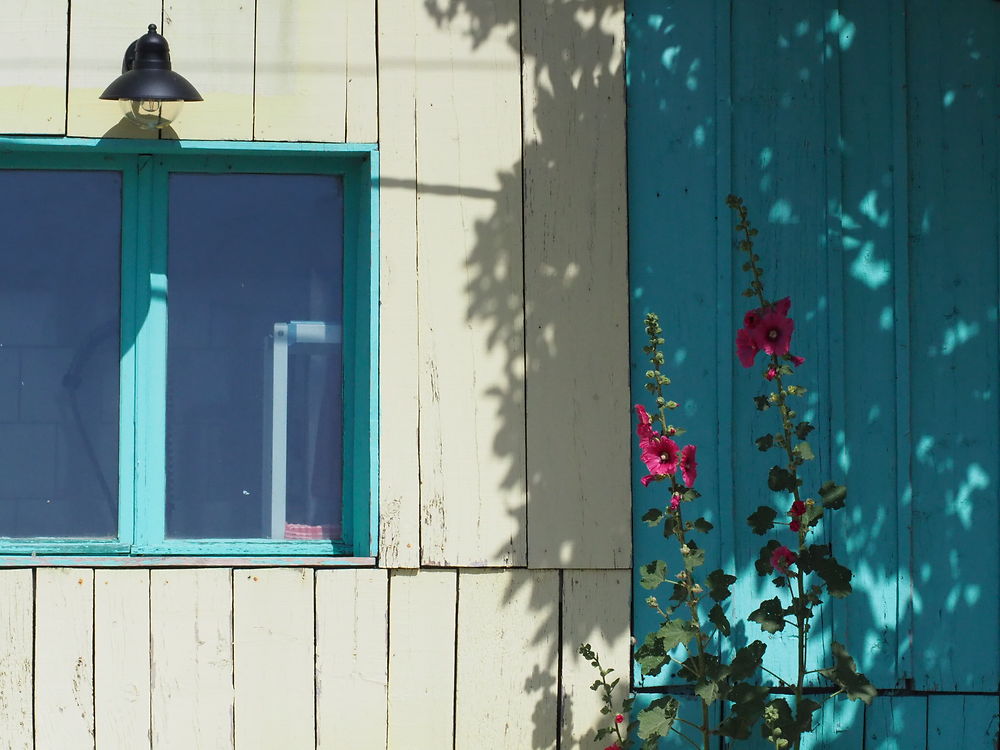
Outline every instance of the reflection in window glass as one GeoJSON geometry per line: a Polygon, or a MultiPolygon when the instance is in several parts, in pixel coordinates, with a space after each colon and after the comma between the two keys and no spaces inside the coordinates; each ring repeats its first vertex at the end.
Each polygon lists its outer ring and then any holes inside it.
{"type": "Polygon", "coordinates": [[[0,169],[0,377],[0,537],[113,537],[117,536],[118,500],[119,380],[119,298],[121,223],[121,175],[117,172],[29,171],[0,169]]]}
{"type": "Polygon", "coordinates": [[[342,417],[342,327],[343,201],[339,176],[247,174],[171,174],[169,185],[167,433],[167,537],[176,538],[328,539],[341,537],[342,417]]]}

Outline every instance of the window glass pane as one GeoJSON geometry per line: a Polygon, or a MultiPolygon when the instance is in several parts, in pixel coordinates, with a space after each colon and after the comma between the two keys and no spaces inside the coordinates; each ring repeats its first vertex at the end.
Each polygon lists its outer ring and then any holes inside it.
{"type": "Polygon", "coordinates": [[[120,243],[121,239],[121,173],[107,172],[0,170],[0,375],[0,537],[113,537],[117,536],[118,500],[120,243]]]}
{"type": "Polygon", "coordinates": [[[166,454],[167,486],[166,530],[170,538],[340,538],[341,513],[343,197],[339,176],[245,174],[174,174],[169,179],[167,436],[166,454]]]}

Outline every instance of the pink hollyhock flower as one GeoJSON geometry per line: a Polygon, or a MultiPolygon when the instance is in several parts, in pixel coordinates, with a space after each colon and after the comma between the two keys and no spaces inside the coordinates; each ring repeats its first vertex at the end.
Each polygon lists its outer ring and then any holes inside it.
{"type": "Polygon", "coordinates": [[[689,445],[684,447],[681,453],[680,466],[684,483],[689,487],[693,487],[697,475],[696,450],[696,446],[689,445]]]}
{"type": "Polygon", "coordinates": [[[780,546],[771,552],[770,561],[773,569],[778,572],[785,574],[789,574],[789,566],[795,563],[797,556],[785,546],[780,546]]]}
{"type": "Polygon", "coordinates": [[[674,511],[678,510],[681,502],[681,496],[677,493],[673,493],[671,497],[670,504],[670,510],[674,511]]]}
{"type": "Polygon", "coordinates": [[[641,478],[640,480],[643,486],[646,487],[652,482],[661,480],[665,478],[665,475],[650,474],[641,478]]]}
{"type": "Polygon", "coordinates": [[[805,362],[805,358],[798,356],[789,354],[789,357],[795,367],[801,366],[805,362]]]}
{"type": "Polygon", "coordinates": [[[788,353],[792,334],[794,329],[794,321],[780,314],[775,308],[764,315],[760,322],[749,334],[756,347],[769,355],[783,356],[788,353]]]}
{"type": "Polygon", "coordinates": [[[604,750],[622,750],[621,746],[617,743],[615,743],[605,748],[604,750]]]}
{"type": "Polygon", "coordinates": [[[789,515],[795,517],[802,516],[806,511],[806,507],[805,503],[801,500],[795,500],[793,503],[789,512],[789,515]]]}
{"type": "Polygon", "coordinates": [[[742,328],[737,332],[736,339],[736,348],[738,357],[741,364],[746,368],[752,367],[756,354],[760,349],[750,332],[752,329],[742,328]]]}
{"type": "Polygon", "coordinates": [[[743,321],[744,328],[749,329],[755,328],[761,319],[762,312],[762,308],[756,308],[745,313],[743,321]]]}
{"type": "Polygon", "coordinates": [[[649,440],[656,435],[652,427],[651,419],[643,406],[639,404],[635,404],[635,411],[639,418],[639,422],[636,428],[636,433],[639,438],[640,447],[644,449],[649,440]]]}
{"type": "Polygon", "coordinates": [[[768,366],[764,376],[768,381],[773,380],[777,375],[777,368],[772,364],[768,366]]]}
{"type": "Polygon", "coordinates": [[[621,713],[615,715],[615,722],[619,724],[624,722],[624,717],[621,713]]]}
{"type": "Polygon", "coordinates": [[[790,530],[794,532],[798,532],[801,528],[801,524],[799,520],[795,519],[790,522],[789,525],[790,530]]]}
{"type": "Polygon", "coordinates": [[[678,447],[674,441],[666,437],[660,436],[651,438],[644,448],[641,458],[651,474],[672,475],[677,471],[678,447]]]}
{"type": "Polygon", "coordinates": [[[782,316],[787,316],[789,310],[791,305],[790,297],[786,297],[780,300],[779,300],[773,304],[772,309],[778,312],[782,316]]]}

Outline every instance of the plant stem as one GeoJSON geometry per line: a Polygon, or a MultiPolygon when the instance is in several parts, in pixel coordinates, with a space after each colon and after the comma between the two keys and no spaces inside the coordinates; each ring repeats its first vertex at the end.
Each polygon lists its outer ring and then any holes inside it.
{"type": "Polygon", "coordinates": [[[761,670],[769,674],[777,679],[781,685],[789,685],[789,683],[778,675],[761,664],[760,667],[761,670]]]}
{"type": "MultiPolygon", "coordinates": [[[[669,730],[675,733],[694,747],[700,750],[699,745],[693,740],[672,726],[669,730]]],[[[708,748],[708,744],[704,747],[708,748]]]]}

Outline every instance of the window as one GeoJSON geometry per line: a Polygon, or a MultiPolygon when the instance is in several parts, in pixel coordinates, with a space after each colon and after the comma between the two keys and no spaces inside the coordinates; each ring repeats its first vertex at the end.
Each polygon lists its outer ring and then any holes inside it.
{"type": "Polygon", "coordinates": [[[0,554],[374,556],[377,354],[377,203],[373,199],[378,153],[368,146],[249,144],[0,139],[0,468],[0,554]]]}

